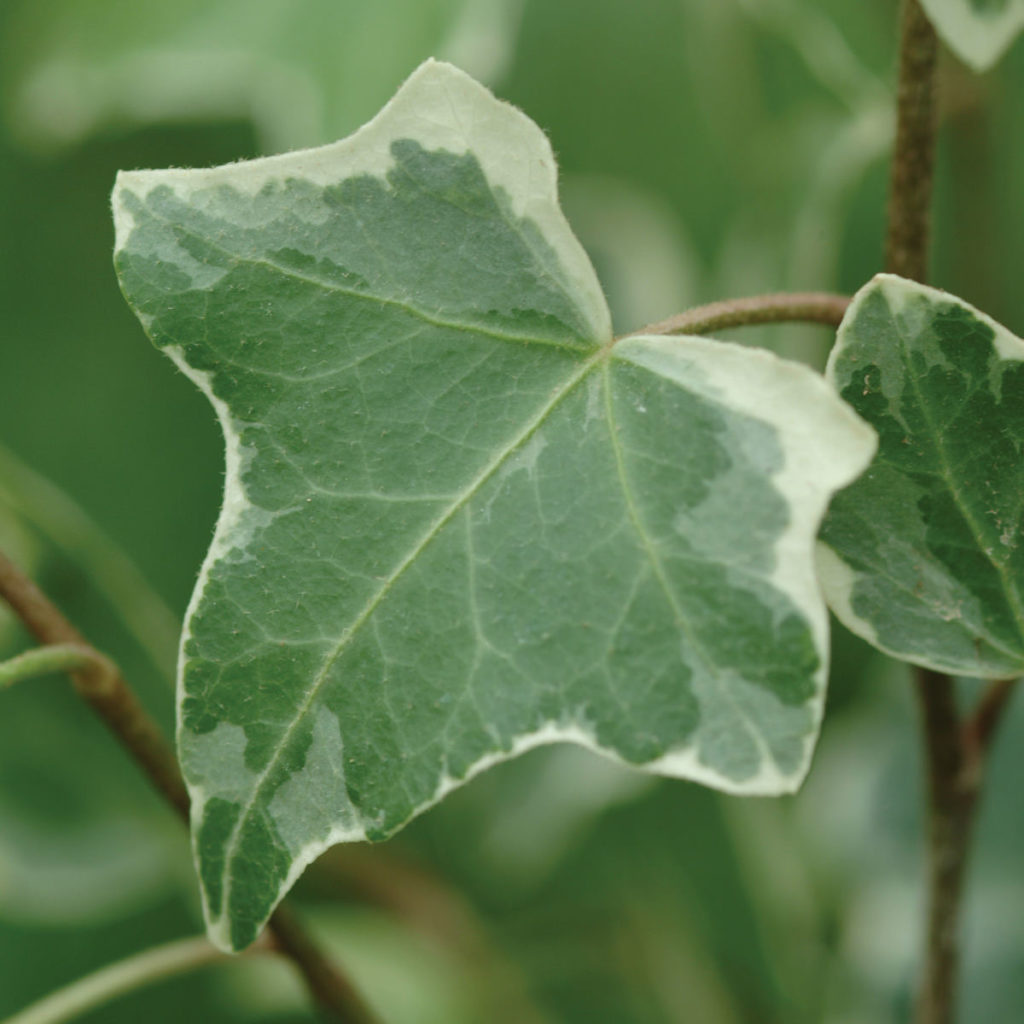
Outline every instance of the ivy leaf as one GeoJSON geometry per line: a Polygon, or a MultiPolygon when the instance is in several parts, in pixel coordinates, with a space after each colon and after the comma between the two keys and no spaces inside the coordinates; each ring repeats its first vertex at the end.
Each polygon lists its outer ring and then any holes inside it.
{"type": "Polygon", "coordinates": [[[568,739],[651,771],[747,794],[790,792],[805,775],[821,712],[828,624],[813,572],[813,540],[829,495],[863,469],[873,449],[873,435],[814,373],[765,353],[701,339],[611,338],[608,312],[590,263],[559,211],[551,147],[533,122],[451,66],[428,61],[369,126],[331,147],[210,170],[122,173],[115,190],[116,262],[125,293],[151,336],[212,399],[228,443],[224,507],[189,610],[180,663],[179,747],[192,798],[195,845],[211,935],[226,948],[247,945],[303,867],[333,842],[384,838],[481,769],[539,744],[568,739]]]}
{"type": "Polygon", "coordinates": [[[879,433],[879,451],[867,474],[835,498],[823,528],[819,564],[827,600],[845,625],[888,654],[941,671],[975,677],[1010,677],[1024,673],[1024,548],[1021,531],[1024,512],[1024,342],[985,315],[952,295],[890,275],[879,275],[856,295],[842,324],[826,373],[842,395],[879,433]]]}
{"type": "Polygon", "coordinates": [[[981,72],[993,66],[1001,57],[1024,27],[1024,0],[921,0],[921,4],[940,37],[952,51],[975,70],[981,72]]]}

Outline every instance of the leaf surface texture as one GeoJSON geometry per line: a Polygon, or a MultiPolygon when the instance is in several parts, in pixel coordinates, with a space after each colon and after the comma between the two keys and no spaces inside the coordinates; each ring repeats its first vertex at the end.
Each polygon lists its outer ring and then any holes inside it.
{"type": "Polygon", "coordinates": [[[818,727],[827,659],[827,620],[813,572],[813,540],[829,495],[861,471],[874,447],[871,433],[813,372],[760,351],[699,339],[632,337],[613,343],[605,302],[592,268],[559,210],[551,148],[536,125],[450,65],[427,62],[370,125],[334,146],[210,170],[122,173],[115,191],[116,263],[124,290],[150,335],[212,399],[228,443],[224,507],[189,610],[181,656],[179,746],[192,797],[195,844],[211,935],[225,948],[246,946],[303,867],[335,841],[384,838],[474,773],[530,747],[564,738],[649,770],[745,793],[791,792],[804,776],[818,727]]]}

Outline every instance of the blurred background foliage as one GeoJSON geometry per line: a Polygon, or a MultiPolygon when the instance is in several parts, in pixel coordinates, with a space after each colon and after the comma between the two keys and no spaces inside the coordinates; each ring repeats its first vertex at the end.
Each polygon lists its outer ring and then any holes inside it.
{"type": "MultiPolygon", "coordinates": [[[[560,159],[563,202],[608,291],[618,329],[631,329],[704,301],[777,289],[856,289],[880,267],[898,0],[97,0],[0,0],[0,545],[27,567],[99,647],[113,655],[169,730],[176,629],[217,515],[222,468],[221,443],[208,403],[151,348],[119,295],[110,263],[109,191],[117,168],[206,165],[335,140],[368,119],[428,54],[455,61],[527,111],[548,133],[560,159]]],[[[336,850],[308,871],[296,896],[390,1024],[755,1024],[884,1024],[908,1019],[921,916],[920,769],[907,672],[837,629],[829,710],[811,778],[798,797],[775,801],[727,799],[693,785],[643,778],[572,747],[542,749],[484,774],[386,845],[336,850]]],[[[82,972],[201,927],[186,842],[178,827],[99,726],[56,677],[0,694],[0,1018],[82,972]]],[[[944,54],[934,279],[1024,334],[1024,44],[1016,45],[993,73],[978,77],[944,54]]],[[[1024,708],[1018,700],[997,746],[971,874],[963,1021],[1013,1021],[1024,1013],[1024,825],[1017,780],[1024,771],[1024,708]]],[[[81,1019],[96,1022],[307,1021],[312,1018],[288,970],[261,958],[162,983],[81,1019]]],[[[823,329],[752,329],[736,337],[821,366],[831,339],[823,329]]],[[[29,643],[0,609],[0,657],[29,643]]]]}

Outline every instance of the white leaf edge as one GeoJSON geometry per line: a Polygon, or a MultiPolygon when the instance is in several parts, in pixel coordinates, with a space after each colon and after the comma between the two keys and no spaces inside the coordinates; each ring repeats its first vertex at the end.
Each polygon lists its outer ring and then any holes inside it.
{"type": "Polygon", "coordinates": [[[768,581],[790,598],[809,623],[820,662],[815,678],[816,694],[810,703],[815,727],[806,737],[802,762],[794,772],[786,774],[765,754],[760,773],[738,783],[702,766],[693,747],[666,755],[642,767],[658,774],[694,780],[735,795],[781,795],[796,792],[807,775],[823,713],[829,662],[828,612],[817,578],[814,554],[817,534],[832,495],[858,478],[874,458],[878,442],[876,432],[859,417],[813,369],[758,348],[692,336],[629,336],[615,346],[612,356],[628,360],[740,414],[754,417],[775,429],[786,462],[769,479],[786,502],[791,517],[788,526],[775,544],[776,570],[768,581]]]}
{"type": "MultiPolygon", "coordinates": [[[[913,298],[925,298],[931,302],[955,303],[994,330],[993,345],[1000,358],[1006,361],[1024,361],[1024,341],[988,315],[951,293],[888,273],[876,275],[859,290],[852,299],[837,333],[837,339],[826,365],[825,380],[838,391],[840,386],[836,381],[836,366],[846,346],[846,335],[859,314],[860,305],[877,291],[881,291],[894,312],[906,307],[913,298]]],[[[962,663],[932,658],[925,653],[902,651],[880,642],[874,623],[857,614],[852,605],[854,587],[868,574],[858,572],[824,541],[818,540],[816,555],[819,580],[828,605],[837,618],[847,629],[890,657],[935,671],[958,675],[971,675],[978,670],[962,663]]],[[[993,672],[990,678],[1002,678],[1006,674],[993,672]]]]}

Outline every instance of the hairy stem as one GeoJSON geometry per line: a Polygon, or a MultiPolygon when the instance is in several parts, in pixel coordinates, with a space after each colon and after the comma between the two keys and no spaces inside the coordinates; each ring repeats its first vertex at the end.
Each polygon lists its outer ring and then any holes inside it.
{"type": "MultiPolygon", "coordinates": [[[[100,969],[54,992],[5,1020],[2,1024],[61,1024],[132,991],[163,979],[220,961],[229,961],[233,957],[218,950],[204,936],[171,942],[145,951],[100,969]]],[[[254,945],[245,955],[271,952],[270,944],[264,941],[254,945]]]]}
{"type": "Polygon", "coordinates": [[[917,1024],[951,1024],[955,1017],[959,956],[957,935],[969,856],[970,839],[985,777],[986,760],[998,725],[1015,688],[1015,680],[1001,680],[991,683],[979,699],[973,712],[964,719],[957,710],[953,680],[943,673],[918,668],[915,677],[924,728],[929,802],[929,915],[925,957],[917,1005],[917,1024]]]}
{"type": "Polygon", "coordinates": [[[958,932],[971,832],[981,784],[981,760],[971,764],[965,754],[960,717],[956,707],[953,681],[945,674],[918,668],[915,679],[924,730],[929,811],[928,921],[924,962],[919,987],[916,1017],[918,1024],[950,1024],[954,1020],[959,956],[958,932]]]}
{"type": "MultiPolygon", "coordinates": [[[[916,1003],[916,1024],[952,1024],[955,1016],[959,958],[958,935],[972,829],[982,784],[985,755],[1006,700],[983,701],[973,725],[964,723],[956,706],[954,682],[948,675],[919,667],[915,674],[915,687],[921,711],[928,785],[928,900],[925,951],[916,1003]]],[[[935,76],[938,48],[936,35],[918,0],[904,0],[901,29],[896,138],[891,170],[885,265],[888,271],[924,283],[928,270],[930,211],[934,172],[936,131],[935,76]]]]}
{"type": "Polygon", "coordinates": [[[897,101],[897,122],[895,146],[891,167],[885,264],[888,271],[921,282],[927,278],[936,127],[935,74],[938,46],[935,32],[917,0],[905,0],[903,9],[897,101]]]}
{"type": "Polygon", "coordinates": [[[733,327],[786,322],[809,322],[838,327],[850,302],[850,297],[831,293],[808,292],[804,293],[775,293],[718,302],[693,308],[666,320],[654,323],[632,333],[637,335],[660,334],[682,334],[701,335],[733,327]]]}
{"type": "MultiPolygon", "coordinates": [[[[0,595],[13,609],[27,629],[44,645],[72,645],[89,651],[88,664],[72,672],[72,682],[77,692],[89,703],[186,824],[189,820],[189,799],[174,752],[113,663],[95,651],[36,585],[0,552],[0,595]]],[[[292,959],[318,1003],[338,1021],[348,1024],[371,1024],[375,1019],[349,983],[329,962],[283,903],[271,918],[270,926],[279,949],[292,959]]]]}
{"type": "Polygon", "coordinates": [[[156,788],[187,823],[189,812],[189,800],[175,756],[159,729],[114,665],[91,647],[84,638],[30,579],[0,552],[0,595],[11,607],[29,631],[44,645],[71,645],[92,652],[88,663],[71,674],[72,684],[81,697],[92,706],[121,744],[142,768],[156,788]]]}

